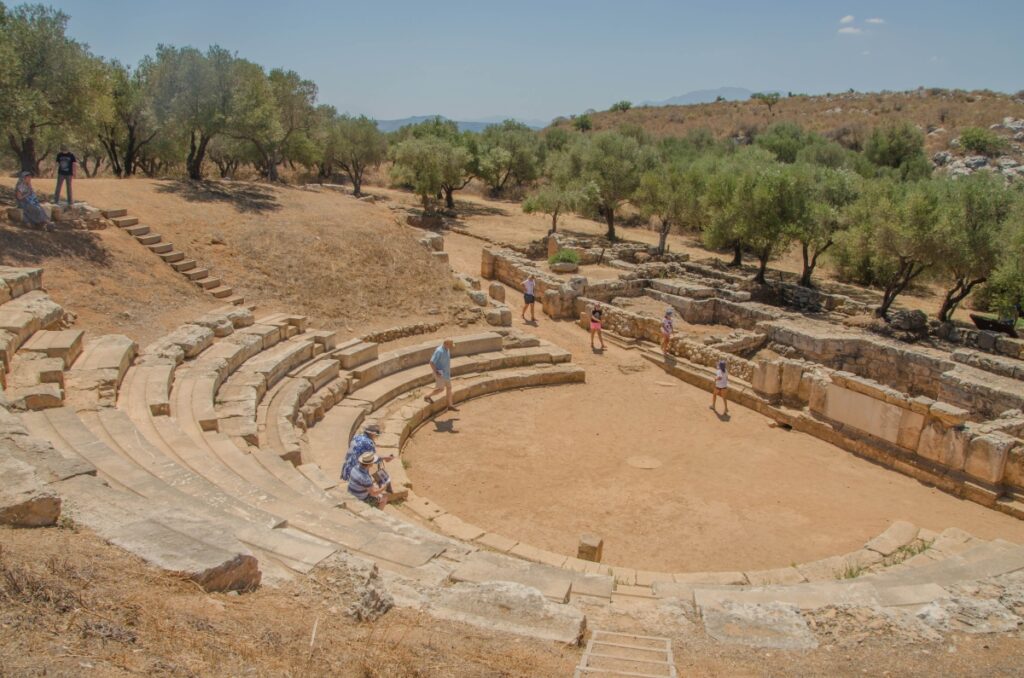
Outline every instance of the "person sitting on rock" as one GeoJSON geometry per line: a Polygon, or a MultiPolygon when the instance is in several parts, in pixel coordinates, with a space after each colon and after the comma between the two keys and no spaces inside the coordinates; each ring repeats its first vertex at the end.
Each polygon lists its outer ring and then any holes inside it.
{"type": "Polygon", "coordinates": [[[15,198],[17,206],[22,210],[25,220],[32,226],[46,230],[53,230],[54,226],[47,211],[41,206],[31,182],[33,174],[29,171],[22,171],[15,188],[15,198]]]}
{"type": "MultiPolygon", "coordinates": [[[[341,471],[341,479],[348,481],[353,468],[357,465],[359,456],[367,452],[376,452],[376,441],[381,432],[380,427],[376,424],[369,424],[364,427],[363,432],[353,437],[347,452],[341,471]]],[[[389,462],[395,459],[393,455],[383,457],[383,461],[389,462]]]]}
{"type": "Polygon", "coordinates": [[[366,452],[358,457],[358,465],[352,469],[348,482],[348,492],[357,499],[377,508],[383,508],[387,505],[389,496],[387,489],[390,483],[390,479],[382,466],[382,462],[375,452],[366,452]],[[375,464],[377,468],[375,472],[374,468],[375,464]]]}

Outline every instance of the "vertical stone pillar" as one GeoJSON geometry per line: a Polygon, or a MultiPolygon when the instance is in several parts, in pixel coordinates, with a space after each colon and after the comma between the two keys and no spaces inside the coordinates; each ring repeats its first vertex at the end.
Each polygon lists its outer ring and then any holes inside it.
{"type": "Polygon", "coordinates": [[[599,536],[589,533],[585,533],[580,536],[578,547],[578,558],[593,562],[600,562],[602,558],[603,545],[603,541],[599,536]]]}

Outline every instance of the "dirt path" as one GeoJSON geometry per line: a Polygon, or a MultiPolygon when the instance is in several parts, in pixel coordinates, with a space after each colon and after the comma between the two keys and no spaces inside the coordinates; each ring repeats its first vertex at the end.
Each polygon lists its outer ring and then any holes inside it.
{"type": "MultiPolygon", "coordinates": [[[[573,351],[573,360],[587,369],[587,384],[500,394],[467,403],[453,418],[454,428],[425,426],[413,437],[405,452],[417,491],[474,524],[560,553],[574,554],[579,533],[593,531],[605,538],[605,562],[662,571],[754,569],[784,566],[854,550],[899,518],[937,530],[955,525],[986,539],[1001,537],[1024,543],[1024,522],[947,495],[804,434],[773,428],[768,418],[735,405],[726,421],[711,411],[708,393],[673,379],[635,353],[609,345],[604,355],[590,352],[586,333],[574,324],[541,318],[537,328],[523,328],[573,351]],[[639,456],[652,458],[661,465],[655,470],[634,469],[626,460],[639,456]]],[[[445,244],[455,268],[478,274],[480,241],[450,233],[445,244]]],[[[519,293],[508,289],[518,327],[519,293]]]]}

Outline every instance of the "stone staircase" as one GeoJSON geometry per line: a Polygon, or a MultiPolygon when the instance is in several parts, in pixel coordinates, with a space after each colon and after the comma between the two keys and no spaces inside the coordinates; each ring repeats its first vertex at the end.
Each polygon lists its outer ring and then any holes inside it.
{"type": "MultiPolygon", "coordinates": [[[[690,606],[712,636],[726,642],[783,647],[810,647],[816,642],[805,615],[830,606],[857,605],[881,614],[930,614],[929,623],[956,618],[956,606],[981,598],[1005,627],[1021,619],[990,590],[1024,590],[1024,547],[999,540],[985,542],[953,528],[937,534],[900,521],[852,553],[770,570],[722,572],[657,572],[595,563],[547,551],[477,526],[417,493],[400,462],[402,446],[415,429],[444,408],[421,400],[433,381],[426,364],[435,341],[395,349],[358,339],[338,344],[334,333],[309,329],[306,318],[282,313],[257,318],[245,307],[227,306],[188,323],[142,349],[121,335],[92,338],[58,326],[63,313],[42,291],[40,273],[2,270],[3,318],[5,397],[0,403],[0,516],[7,522],[46,524],[62,512],[154,565],[189,577],[208,590],[242,590],[291,580],[338,556],[361,558],[377,564],[397,599],[441,617],[561,642],[578,643],[589,618],[611,623],[621,611],[650,610],[672,601],[690,606]],[[388,465],[394,484],[408,492],[406,501],[380,512],[350,498],[336,479],[351,435],[366,421],[380,424],[379,451],[399,457],[388,465]],[[34,372],[61,397],[41,404],[24,397],[22,361],[46,363],[34,372]],[[977,580],[989,585],[968,595],[963,587],[977,580]]],[[[581,383],[586,377],[567,352],[539,339],[506,330],[456,336],[452,362],[454,399],[459,402],[508,389],[581,383]]]]}
{"type": "Polygon", "coordinates": [[[152,231],[150,227],[140,223],[137,217],[129,216],[127,209],[103,210],[103,215],[170,266],[176,271],[214,298],[221,299],[226,303],[237,305],[244,305],[244,297],[234,294],[234,290],[195,260],[176,248],[172,243],[165,241],[161,235],[152,231]]]}

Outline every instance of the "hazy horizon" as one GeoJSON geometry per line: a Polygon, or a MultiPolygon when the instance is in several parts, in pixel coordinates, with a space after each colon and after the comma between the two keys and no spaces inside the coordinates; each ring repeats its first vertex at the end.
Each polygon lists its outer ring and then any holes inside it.
{"type": "Polygon", "coordinates": [[[793,0],[775,5],[741,0],[725,8],[710,2],[677,3],[649,0],[629,7],[603,0],[542,3],[532,0],[499,9],[462,1],[429,5],[400,0],[384,5],[311,0],[287,6],[262,0],[241,3],[218,0],[189,0],[150,6],[124,0],[58,0],[47,4],[70,14],[69,36],[88,44],[96,54],[134,65],[160,43],[205,47],[215,43],[264,66],[291,69],[319,85],[319,101],[348,112],[387,120],[437,113],[456,120],[478,121],[508,117],[542,121],[592,108],[602,110],[617,100],[658,101],[696,90],[732,87],[812,93],[914,89],[919,86],[1016,91],[1024,89],[1024,53],[1015,34],[1024,19],[1024,3],[999,0],[972,4],[913,0],[902,3],[793,0]]]}

